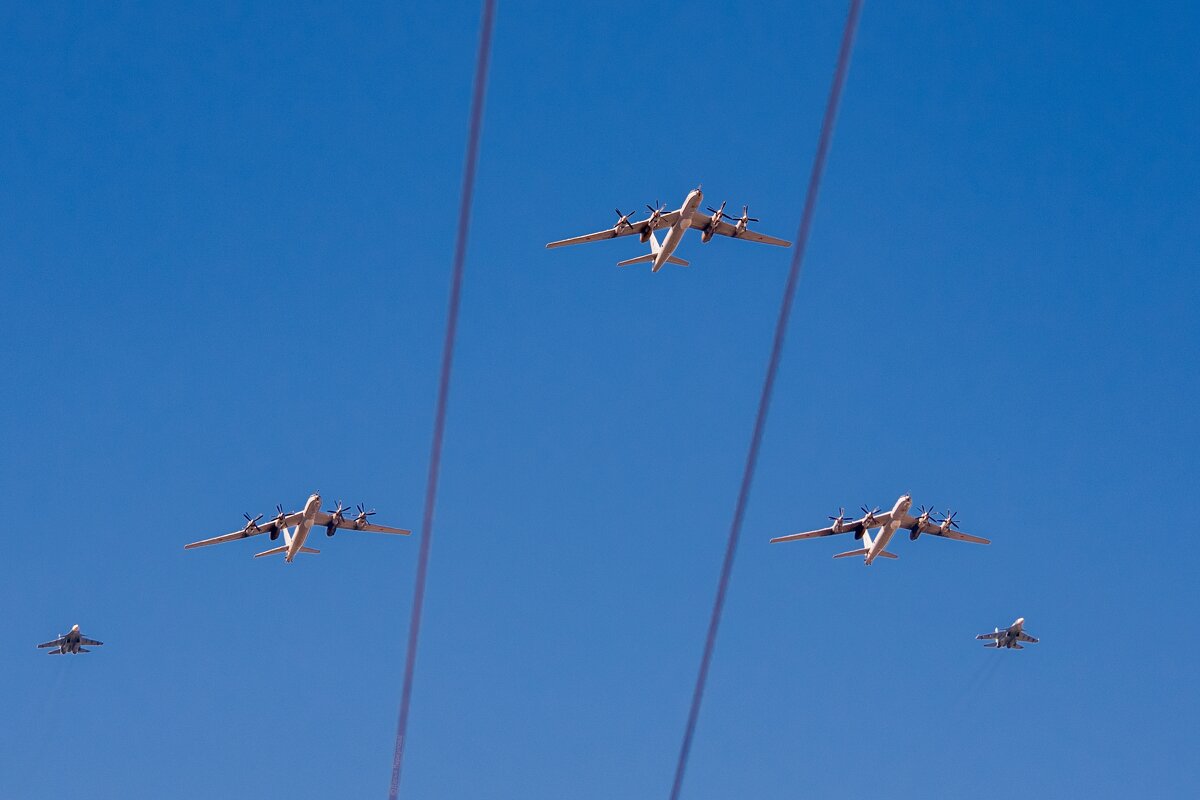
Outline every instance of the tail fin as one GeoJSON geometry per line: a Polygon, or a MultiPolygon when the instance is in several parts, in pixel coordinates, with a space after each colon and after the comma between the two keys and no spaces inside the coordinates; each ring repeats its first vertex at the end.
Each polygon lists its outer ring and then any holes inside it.
{"type": "Polygon", "coordinates": [[[272,555],[283,553],[287,551],[288,547],[286,545],[274,548],[255,554],[254,558],[259,558],[272,555]]]}
{"type": "Polygon", "coordinates": [[[870,549],[864,548],[862,549],[854,550],[834,555],[833,558],[836,559],[848,557],[866,555],[870,549]]]}

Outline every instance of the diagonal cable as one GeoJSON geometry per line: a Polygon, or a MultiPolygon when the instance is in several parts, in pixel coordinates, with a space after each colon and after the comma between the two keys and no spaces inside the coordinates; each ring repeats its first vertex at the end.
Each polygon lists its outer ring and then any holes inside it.
{"type": "Polygon", "coordinates": [[[444,342],[422,524],[420,545],[409,631],[389,794],[389,800],[397,800],[407,731],[429,559],[452,368],[461,298],[461,292],[480,142],[482,121],[495,14],[496,0],[484,0],[479,45],[474,79],[468,138],[453,264],[446,333],[444,342]]]}
{"type": "Polygon", "coordinates": [[[804,255],[849,63],[863,0],[851,0],[842,38],[836,67],[824,115],[791,265],[784,292],[743,475],[736,503],[698,675],[694,690],[670,795],[671,800],[679,798],[702,702],[742,526],[751,488],[791,311],[802,269],[804,255]]]}

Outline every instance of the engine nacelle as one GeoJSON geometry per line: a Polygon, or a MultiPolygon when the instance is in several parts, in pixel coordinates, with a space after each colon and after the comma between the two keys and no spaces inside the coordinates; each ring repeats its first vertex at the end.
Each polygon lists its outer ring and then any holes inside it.
{"type": "Polygon", "coordinates": [[[712,240],[715,232],[713,228],[707,228],[703,230],[701,238],[702,243],[707,243],[712,240]]]}
{"type": "Polygon", "coordinates": [[[280,532],[277,528],[273,528],[270,532],[269,537],[271,541],[275,541],[279,538],[280,532]]]}
{"type": "Polygon", "coordinates": [[[920,528],[915,528],[910,531],[910,540],[913,541],[917,540],[921,532],[920,528]]]}
{"type": "Polygon", "coordinates": [[[861,527],[860,529],[856,530],[854,534],[854,540],[860,540],[862,539],[866,529],[861,527]]]}
{"type": "Polygon", "coordinates": [[[331,538],[336,532],[337,528],[334,524],[330,523],[331,524],[326,525],[326,535],[331,538]]]}

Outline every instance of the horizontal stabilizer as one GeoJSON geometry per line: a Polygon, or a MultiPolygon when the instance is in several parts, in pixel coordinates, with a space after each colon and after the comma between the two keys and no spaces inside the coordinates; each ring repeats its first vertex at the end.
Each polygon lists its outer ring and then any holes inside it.
{"type": "Polygon", "coordinates": [[[657,254],[651,253],[645,255],[623,261],[617,263],[617,267],[622,267],[640,263],[654,262],[657,254]]]}
{"type": "Polygon", "coordinates": [[[320,551],[316,549],[304,546],[302,546],[298,552],[313,554],[318,554],[320,551]]]}
{"type": "Polygon", "coordinates": [[[882,557],[892,559],[898,559],[898,555],[895,554],[889,551],[880,551],[877,555],[877,557],[882,557]]]}
{"type": "Polygon", "coordinates": [[[76,651],[79,653],[86,653],[91,652],[90,650],[86,648],[81,647],[76,651]]]}
{"type": "Polygon", "coordinates": [[[48,651],[48,654],[54,655],[55,654],[61,654],[62,652],[63,651],[57,649],[53,649],[48,651]]]}
{"type": "Polygon", "coordinates": [[[988,643],[983,646],[986,648],[998,648],[999,646],[998,642],[993,641],[988,643]]]}
{"type": "Polygon", "coordinates": [[[864,548],[864,549],[853,550],[834,555],[833,558],[835,559],[856,556],[866,555],[870,551],[864,548]]]}
{"type": "Polygon", "coordinates": [[[680,258],[674,256],[670,256],[667,260],[667,264],[668,263],[680,266],[686,267],[690,266],[689,262],[680,258]]]}
{"type": "Polygon", "coordinates": [[[255,554],[254,559],[286,552],[288,546],[284,545],[255,554]]]}
{"type": "Polygon", "coordinates": [[[1013,643],[1010,645],[1011,649],[1015,649],[1019,650],[1024,649],[1023,645],[1017,643],[1013,643]]]}

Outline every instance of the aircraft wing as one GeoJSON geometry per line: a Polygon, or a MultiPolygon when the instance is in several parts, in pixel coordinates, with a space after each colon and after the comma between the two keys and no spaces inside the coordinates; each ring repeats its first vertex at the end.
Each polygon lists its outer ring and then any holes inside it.
{"type": "Polygon", "coordinates": [[[37,645],[37,648],[44,648],[59,647],[65,642],[65,637],[60,637],[55,640],[37,645]]]}
{"type": "Polygon", "coordinates": [[[977,640],[997,640],[1006,634],[1005,630],[996,632],[981,634],[976,637],[977,640]]]}
{"type": "Polygon", "coordinates": [[[744,230],[740,233],[735,225],[722,220],[713,227],[711,216],[697,212],[693,212],[692,219],[692,226],[700,229],[711,227],[714,233],[719,235],[777,246],[790,247],[792,243],[787,241],[748,230],[744,230]]]}
{"type": "Polygon", "coordinates": [[[855,529],[849,528],[836,533],[831,526],[818,530],[782,536],[771,539],[770,543],[784,542],[817,538],[845,533],[852,533],[855,529]]]}
{"type": "MultiPolygon", "coordinates": [[[[920,526],[921,533],[931,535],[979,544],[990,544],[990,540],[961,532],[952,528],[943,531],[940,526],[930,521],[926,522],[920,526]]],[[[918,525],[918,519],[909,515],[905,514],[901,522],[901,527],[910,531],[918,525]]]]}
{"type": "MultiPolygon", "coordinates": [[[[342,522],[337,526],[338,529],[404,535],[410,535],[412,531],[367,523],[357,523],[353,518],[349,519],[343,518],[342,522]]],[[[334,516],[321,510],[316,515],[314,522],[315,527],[327,526],[334,516]]]]}
{"type": "Polygon", "coordinates": [[[923,534],[932,535],[962,541],[986,545],[991,543],[990,540],[969,534],[950,528],[944,531],[938,526],[928,522],[920,528],[923,534]]]}
{"type": "MultiPolygon", "coordinates": [[[[639,222],[632,222],[626,227],[620,229],[610,228],[603,231],[552,242],[545,245],[549,249],[571,245],[587,243],[632,235],[641,235],[647,228],[648,220],[643,220],[639,222]]],[[[679,210],[662,214],[654,229],[657,230],[670,227],[678,221],[680,216],[679,210]]]]}
{"type": "Polygon", "coordinates": [[[1017,639],[1020,641],[1032,643],[1037,643],[1040,641],[1036,638],[1022,631],[1017,634],[1017,639]]]}
{"type": "Polygon", "coordinates": [[[100,646],[104,644],[102,642],[84,637],[80,637],[80,645],[95,646],[100,646]]]}
{"type": "MultiPolygon", "coordinates": [[[[857,533],[865,528],[861,527],[866,517],[856,520],[850,520],[843,522],[841,531],[834,531],[832,526],[812,531],[778,537],[771,539],[771,543],[817,538],[834,535],[857,533]]],[[[890,511],[881,513],[875,516],[871,523],[870,528],[877,528],[888,524],[891,520],[892,515],[890,511]]]]}
{"type": "MultiPolygon", "coordinates": [[[[269,532],[273,529],[275,523],[273,519],[271,523],[261,525],[256,529],[247,530],[243,529],[223,535],[187,544],[183,549],[190,549],[238,540],[269,532]]],[[[295,512],[284,517],[283,527],[290,527],[303,520],[303,513],[295,512]]]]}

